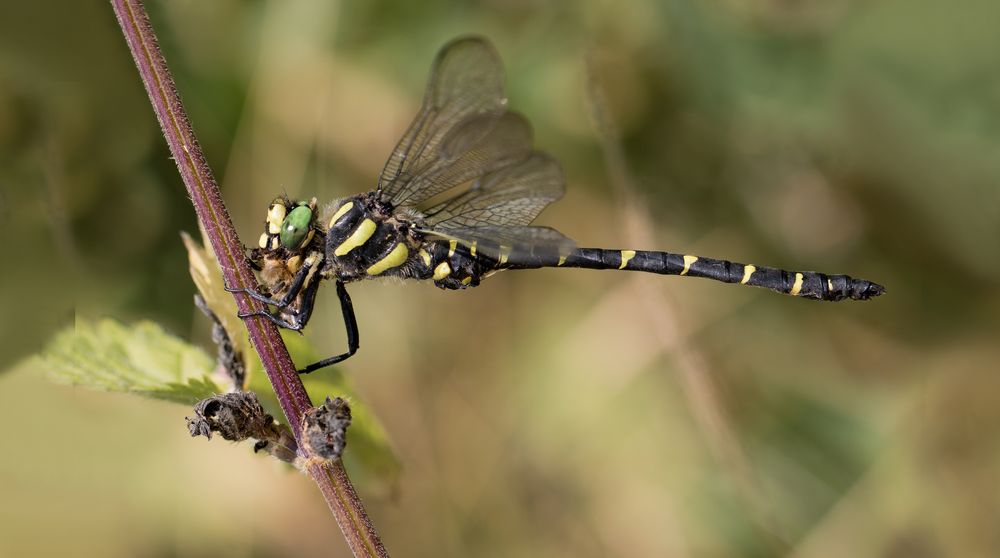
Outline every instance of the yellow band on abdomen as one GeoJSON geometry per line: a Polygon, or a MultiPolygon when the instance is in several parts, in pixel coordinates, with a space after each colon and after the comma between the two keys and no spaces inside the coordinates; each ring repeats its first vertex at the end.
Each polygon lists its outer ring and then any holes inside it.
{"type": "Polygon", "coordinates": [[[689,271],[692,264],[696,262],[699,258],[695,256],[687,255],[683,256],[684,265],[683,269],[679,275],[686,275],[689,271]]]}
{"type": "Polygon", "coordinates": [[[635,256],[636,252],[633,250],[621,250],[621,261],[619,269],[624,269],[629,261],[635,256]]]}
{"type": "Polygon", "coordinates": [[[800,292],[803,285],[803,273],[795,273],[795,280],[792,288],[789,294],[793,296],[797,296],[800,292]]]}

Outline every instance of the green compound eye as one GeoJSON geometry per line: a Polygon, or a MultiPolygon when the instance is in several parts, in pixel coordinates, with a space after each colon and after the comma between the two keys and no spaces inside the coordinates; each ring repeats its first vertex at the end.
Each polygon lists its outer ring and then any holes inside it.
{"type": "Polygon", "coordinates": [[[298,206],[289,213],[285,218],[281,226],[279,237],[281,245],[287,249],[291,250],[296,249],[306,236],[310,228],[313,213],[310,208],[306,206],[298,206]]]}

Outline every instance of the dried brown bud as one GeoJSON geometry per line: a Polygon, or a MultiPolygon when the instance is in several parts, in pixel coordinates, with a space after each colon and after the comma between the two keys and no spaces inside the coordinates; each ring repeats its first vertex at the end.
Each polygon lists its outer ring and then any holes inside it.
{"type": "Polygon", "coordinates": [[[265,440],[272,439],[277,430],[272,416],[266,413],[253,392],[233,392],[214,396],[200,401],[194,406],[195,418],[186,418],[191,436],[204,436],[210,439],[213,432],[230,441],[240,441],[250,438],[265,440]]]}
{"type": "Polygon", "coordinates": [[[303,415],[301,441],[311,457],[316,457],[328,460],[335,460],[340,458],[346,446],[346,433],[351,421],[351,413],[349,405],[343,398],[337,397],[333,399],[327,397],[324,404],[310,409],[303,415]]]}

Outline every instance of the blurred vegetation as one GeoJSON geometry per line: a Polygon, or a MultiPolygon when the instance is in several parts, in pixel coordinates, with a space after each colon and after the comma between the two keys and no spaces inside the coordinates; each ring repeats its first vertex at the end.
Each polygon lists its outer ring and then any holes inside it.
{"type": "MultiPolygon", "coordinates": [[[[388,547],[400,556],[988,556],[1000,546],[1000,446],[991,434],[1000,428],[1000,292],[1000,33],[1000,5],[991,0],[620,1],[552,2],[257,1],[150,2],[150,11],[197,132],[244,239],[256,239],[267,204],[277,192],[326,200],[371,188],[383,162],[418,106],[431,58],[448,39],[469,32],[490,36],[507,62],[510,104],[533,120],[538,145],[564,162],[569,195],[540,218],[585,245],[668,249],[770,265],[854,274],[887,284],[889,294],[869,304],[817,304],[703,281],[562,270],[501,274],[470,292],[444,293],[428,285],[361,284],[351,287],[363,337],[361,352],[342,367],[385,428],[403,467],[395,493],[359,486],[388,547]],[[637,205],[626,206],[606,163],[587,90],[598,87],[618,128],[637,205]]],[[[9,3],[0,22],[0,230],[13,243],[1,279],[7,307],[0,328],[0,408],[10,427],[0,466],[0,555],[187,556],[346,555],[347,551],[312,484],[239,446],[189,439],[180,407],[47,384],[32,354],[75,316],[156,321],[168,331],[209,346],[208,325],[190,302],[193,288],[179,231],[196,231],[194,216],[109,7],[106,2],[38,3],[9,3]]],[[[322,295],[308,338],[331,354],[345,345],[334,296],[322,295]]]]}

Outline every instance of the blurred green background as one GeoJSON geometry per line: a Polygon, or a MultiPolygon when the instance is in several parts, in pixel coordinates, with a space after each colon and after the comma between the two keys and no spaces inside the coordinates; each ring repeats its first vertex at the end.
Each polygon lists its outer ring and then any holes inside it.
{"type": "MultiPolygon", "coordinates": [[[[487,34],[506,61],[510,104],[535,123],[537,144],[564,162],[569,194],[539,219],[589,246],[665,249],[784,267],[853,274],[887,284],[889,294],[871,303],[820,304],[699,280],[568,270],[503,273],[468,292],[442,292],[428,284],[363,283],[351,289],[361,328],[362,350],[342,368],[385,425],[404,470],[391,491],[355,470],[360,490],[389,550],[398,556],[989,556],[1000,547],[1000,318],[1000,32],[1000,4],[992,0],[756,0],[482,1],[149,1],[154,23],[196,130],[243,238],[252,245],[275,193],[326,200],[372,188],[385,158],[419,105],[430,61],[441,44],[462,33],[487,34]],[[603,141],[594,117],[594,90],[622,141],[603,141]]],[[[9,244],[3,270],[4,315],[0,328],[0,415],[7,425],[0,462],[0,556],[346,556],[347,548],[311,481],[236,445],[187,437],[184,407],[48,384],[29,356],[75,315],[154,321],[209,348],[206,321],[195,311],[180,230],[196,231],[193,212],[107,1],[45,3],[6,2],[0,22],[0,231],[9,244]]],[[[323,293],[307,336],[333,354],[345,344],[335,297],[323,293]]]]}

